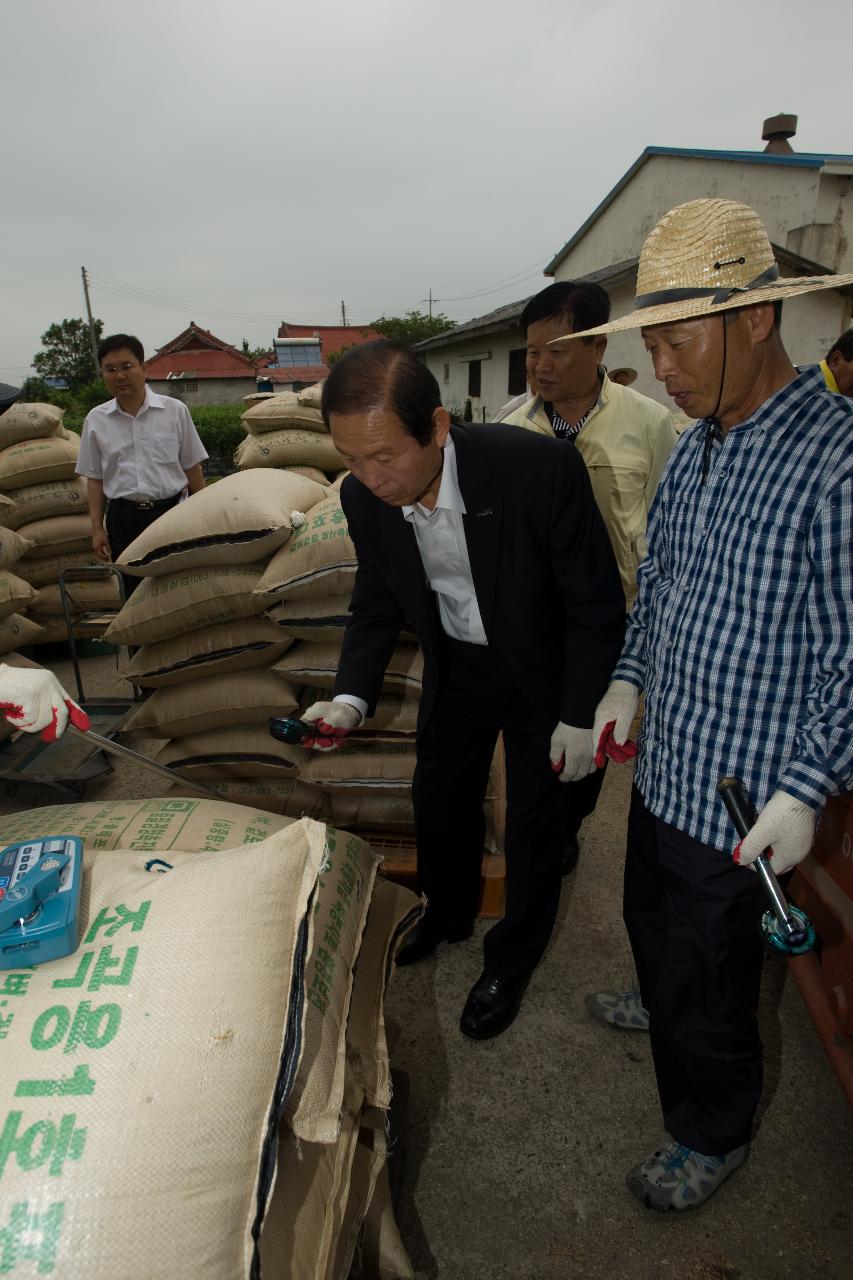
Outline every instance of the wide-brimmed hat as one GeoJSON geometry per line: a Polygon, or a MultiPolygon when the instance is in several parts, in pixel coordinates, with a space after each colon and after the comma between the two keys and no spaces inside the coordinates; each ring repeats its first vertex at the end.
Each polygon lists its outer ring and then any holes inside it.
{"type": "Polygon", "coordinates": [[[0,412],[4,411],[17,401],[23,391],[19,388],[0,382],[0,412]]]}
{"type": "Polygon", "coordinates": [[[767,233],[756,212],[744,204],[722,199],[700,199],[677,206],[665,215],[645,240],[639,259],[635,311],[605,325],[564,335],[552,342],[611,333],[703,317],[754,304],[775,301],[853,284],[853,274],[781,278],[767,233]]]}
{"type": "Polygon", "coordinates": [[[636,381],[638,374],[636,369],[626,366],[620,366],[607,370],[609,378],[613,381],[620,382],[624,385],[629,385],[636,381]]]}

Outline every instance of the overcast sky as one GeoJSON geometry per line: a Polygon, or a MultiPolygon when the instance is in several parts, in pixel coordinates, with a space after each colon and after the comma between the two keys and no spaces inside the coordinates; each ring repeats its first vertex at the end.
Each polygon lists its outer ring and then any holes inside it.
{"type": "Polygon", "coordinates": [[[589,0],[528,0],[510,5],[501,0],[136,0],[2,0],[0,95],[4,133],[2,151],[3,305],[0,317],[0,381],[21,382],[49,323],[84,314],[80,267],[91,272],[93,309],[108,331],[135,331],[152,354],[193,320],[230,342],[269,345],[279,322],[340,324],[342,299],[353,324],[426,306],[430,288],[444,313],[460,322],[543,287],[542,268],[648,145],[760,150],[763,119],[782,110],[800,115],[795,150],[853,153],[850,101],[851,8],[848,0],[778,0],[774,7],[751,0],[589,0]]]}

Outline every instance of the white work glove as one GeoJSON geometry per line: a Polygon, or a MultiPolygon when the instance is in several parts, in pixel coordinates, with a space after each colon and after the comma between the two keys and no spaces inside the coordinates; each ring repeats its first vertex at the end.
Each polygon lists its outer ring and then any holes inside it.
{"type": "Polygon", "coordinates": [[[550,743],[550,758],[551,768],[558,773],[561,782],[579,781],[592,771],[593,747],[592,730],[571,726],[559,721],[552,735],[550,743]]]}
{"type": "Polygon", "coordinates": [[[613,680],[596,708],[592,732],[593,741],[595,745],[594,768],[602,768],[608,757],[619,764],[635,757],[637,753],[636,744],[628,739],[630,729],[637,712],[640,690],[629,681],[613,680]]]}
{"type": "Polygon", "coordinates": [[[345,702],[329,701],[321,701],[311,705],[299,718],[305,722],[317,724],[317,736],[306,736],[300,744],[305,747],[323,751],[333,750],[339,746],[350,732],[361,724],[363,717],[357,708],[345,702]]]}
{"type": "Polygon", "coordinates": [[[90,718],[70,697],[53,674],[44,668],[19,668],[0,663],[0,710],[14,727],[30,733],[41,732],[42,739],[50,743],[63,733],[70,718],[74,725],[84,731],[90,728],[90,718]]]}
{"type": "Polygon", "coordinates": [[[736,847],[733,853],[734,861],[742,866],[749,866],[770,846],[771,867],[777,876],[782,875],[803,860],[812,847],[818,812],[782,790],[776,790],[758,815],[755,823],[747,835],[736,847]]]}

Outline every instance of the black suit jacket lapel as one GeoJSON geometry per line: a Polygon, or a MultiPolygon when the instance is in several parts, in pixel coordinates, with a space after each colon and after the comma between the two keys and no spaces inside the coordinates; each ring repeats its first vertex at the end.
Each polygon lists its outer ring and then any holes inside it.
{"type": "Polygon", "coordinates": [[[470,564],[482,622],[490,640],[496,592],[500,566],[500,540],[502,516],[502,497],[497,491],[484,452],[478,448],[478,441],[463,428],[453,427],[452,434],[456,450],[458,479],[466,510],[463,520],[470,564]]]}

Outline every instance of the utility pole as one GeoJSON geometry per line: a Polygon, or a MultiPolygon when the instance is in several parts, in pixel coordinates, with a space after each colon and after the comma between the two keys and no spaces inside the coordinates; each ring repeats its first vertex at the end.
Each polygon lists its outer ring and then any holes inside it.
{"type": "Polygon", "coordinates": [[[342,299],[341,305],[342,325],[347,328],[347,322],[345,306],[345,302],[342,299]]]}
{"type": "Polygon", "coordinates": [[[428,300],[429,304],[429,316],[431,320],[432,315],[433,297],[431,287],[430,287],[428,300]]]}
{"type": "Polygon", "coordinates": [[[95,378],[99,377],[99,370],[97,352],[97,338],[91,308],[88,289],[87,273],[84,266],[81,270],[88,321],[94,366],[95,378]]]}

